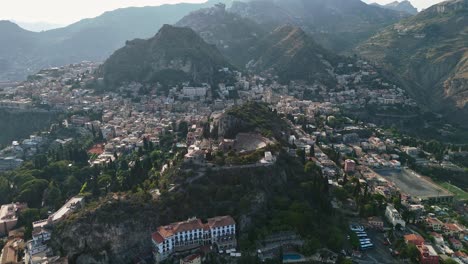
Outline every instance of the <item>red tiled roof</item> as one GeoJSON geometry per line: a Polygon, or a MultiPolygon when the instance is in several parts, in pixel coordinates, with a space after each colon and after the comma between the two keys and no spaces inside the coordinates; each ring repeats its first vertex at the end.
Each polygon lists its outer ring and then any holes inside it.
{"type": "Polygon", "coordinates": [[[152,234],[152,238],[154,242],[155,241],[158,243],[162,243],[164,242],[164,238],[157,232],[155,232],[152,234]]]}
{"type": "Polygon", "coordinates": [[[197,229],[203,229],[204,226],[200,219],[193,218],[186,221],[179,222],[164,226],[159,227],[157,232],[164,238],[167,238],[173,236],[173,235],[181,232],[194,230],[197,229]]]}
{"type": "Polygon", "coordinates": [[[414,234],[408,234],[410,235],[405,235],[404,238],[407,243],[411,243],[416,245],[420,245],[420,244],[424,243],[424,238],[422,236],[414,234]]]}
{"type": "Polygon", "coordinates": [[[220,227],[224,226],[235,225],[235,223],[234,219],[230,216],[219,216],[221,217],[217,217],[208,219],[208,226],[212,227],[210,228],[220,227]]]}
{"type": "Polygon", "coordinates": [[[196,218],[189,219],[185,221],[174,223],[164,226],[160,226],[157,230],[152,236],[154,241],[158,243],[162,243],[165,239],[170,237],[178,233],[200,229],[202,229],[206,231],[212,228],[231,225],[235,225],[234,219],[230,216],[219,216],[221,217],[216,217],[208,219],[208,224],[203,224],[201,220],[196,218]]]}
{"type": "Polygon", "coordinates": [[[435,218],[427,218],[426,221],[431,224],[443,224],[439,219],[435,218]]]}
{"type": "Polygon", "coordinates": [[[445,229],[452,231],[463,231],[463,229],[456,224],[450,223],[445,223],[444,225],[445,229]]]}

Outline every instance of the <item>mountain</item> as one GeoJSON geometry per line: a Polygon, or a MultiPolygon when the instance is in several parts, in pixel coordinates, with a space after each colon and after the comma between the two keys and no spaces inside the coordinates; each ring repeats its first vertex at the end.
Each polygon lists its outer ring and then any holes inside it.
{"type": "Polygon", "coordinates": [[[108,85],[113,86],[126,82],[136,81],[143,82],[153,82],[170,83],[181,80],[192,81],[198,83],[207,82],[211,83],[216,73],[221,68],[226,67],[230,67],[230,65],[214,45],[209,45],[191,29],[164,25],[154,37],[147,40],[139,39],[128,41],[124,47],[118,50],[106,60],[99,70],[108,85]]]}
{"type": "Polygon", "coordinates": [[[84,60],[97,61],[103,61],[116,50],[124,45],[126,40],[138,38],[148,38],[152,36],[160,29],[163,24],[173,24],[191,12],[203,8],[211,6],[221,0],[217,0],[199,4],[189,4],[185,3],[172,5],[164,5],[153,7],[137,7],[125,8],[107,12],[95,18],[85,19],[66,27],[37,33],[25,30],[10,22],[4,21],[0,22],[0,39],[2,43],[0,50],[0,81],[20,80],[44,67],[59,66],[66,64],[80,62],[84,60]]]}
{"type": "Polygon", "coordinates": [[[260,39],[266,35],[266,33],[261,26],[250,20],[233,13],[227,12],[225,4],[219,4],[214,7],[203,9],[193,12],[181,19],[176,25],[182,27],[190,27],[195,31],[208,43],[216,45],[219,50],[235,65],[239,67],[244,67],[251,58],[248,51],[257,44],[260,39]]]}
{"type": "Polygon", "coordinates": [[[401,2],[396,1],[383,5],[376,3],[371,4],[380,7],[389,9],[402,12],[405,12],[409,14],[414,15],[418,13],[418,10],[412,5],[410,1],[406,0],[405,0],[401,2]]]}
{"type": "Polygon", "coordinates": [[[65,27],[62,25],[45,22],[31,22],[15,21],[11,21],[13,22],[20,26],[22,28],[31,31],[35,32],[39,32],[53,29],[65,27]]]}
{"type": "Polygon", "coordinates": [[[409,15],[405,13],[381,8],[363,3],[359,0],[254,0],[247,2],[234,2],[229,11],[251,19],[261,25],[268,30],[272,30],[282,25],[287,24],[298,26],[311,35],[314,39],[325,47],[338,52],[342,52],[350,49],[368,38],[379,30],[409,15]]]}
{"type": "MultiPolygon", "coordinates": [[[[357,52],[369,59],[380,63],[388,70],[400,76],[409,92],[432,110],[457,109],[467,109],[468,92],[468,0],[453,0],[437,4],[421,12],[417,15],[404,20],[382,31],[371,38],[357,48],[357,52]]],[[[462,116],[465,112],[457,110],[453,113],[462,116]]],[[[463,119],[466,121],[466,114],[463,119]]]]}
{"type": "Polygon", "coordinates": [[[332,63],[338,57],[319,45],[299,27],[287,25],[279,27],[263,39],[254,49],[253,53],[259,56],[249,64],[250,68],[259,71],[264,71],[273,70],[273,73],[277,74],[282,82],[288,82],[292,80],[305,80],[311,82],[315,80],[322,80],[330,78],[330,70],[332,70],[332,63]]]}

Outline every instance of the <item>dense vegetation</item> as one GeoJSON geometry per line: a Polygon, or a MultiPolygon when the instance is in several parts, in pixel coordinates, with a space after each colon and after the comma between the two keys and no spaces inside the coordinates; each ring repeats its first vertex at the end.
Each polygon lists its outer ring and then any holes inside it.
{"type": "Polygon", "coordinates": [[[1,129],[0,138],[0,146],[4,146],[11,143],[11,141],[15,140],[19,140],[23,138],[27,137],[33,133],[40,131],[49,127],[58,115],[52,112],[46,112],[28,111],[20,112],[16,111],[14,112],[0,109],[0,125],[1,129]]]}
{"type": "Polygon", "coordinates": [[[250,132],[257,131],[268,137],[273,137],[279,140],[284,140],[289,134],[290,129],[287,123],[278,115],[276,111],[271,109],[266,103],[250,102],[249,103],[229,109],[226,113],[227,116],[231,116],[239,120],[241,124],[238,126],[232,128],[225,136],[230,137],[235,137],[236,134],[242,132],[250,132]]]}
{"type": "MultiPolygon", "coordinates": [[[[284,231],[295,231],[306,240],[305,247],[297,249],[306,254],[310,254],[323,247],[339,250],[344,240],[345,228],[341,216],[334,213],[329,202],[328,183],[322,176],[319,169],[312,163],[304,165],[294,158],[282,153],[276,166],[267,168],[263,167],[245,170],[207,171],[204,176],[195,181],[189,183],[185,180],[193,176],[177,169],[167,171],[162,177],[169,182],[178,183],[173,191],[162,191],[157,203],[151,201],[150,188],[143,186],[131,194],[125,194],[118,200],[112,198],[89,204],[86,209],[60,226],[57,241],[67,241],[56,246],[66,253],[81,255],[90,253],[89,249],[77,248],[83,238],[77,231],[92,225],[94,231],[91,236],[98,239],[87,239],[96,251],[105,250],[112,261],[120,261],[134,257],[132,252],[121,253],[121,242],[125,240],[125,247],[149,250],[150,242],[149,230],[153,230],[158,225],[197,216],[203,219],[217,215],[232,215],[240,226],[239,243],[243,251],[248,252],[254,251],[258,241],[268,235],[284,231]],[[132,228],[132,235],[124,237],[119,235],[108,238],[105,234],[109,229],[114,230],[132,228]],[[133,239],[135,231],[137,239],[133,239]]],[[[128,234],[124,232],[119,231],[118,234],[128,234]]]]}

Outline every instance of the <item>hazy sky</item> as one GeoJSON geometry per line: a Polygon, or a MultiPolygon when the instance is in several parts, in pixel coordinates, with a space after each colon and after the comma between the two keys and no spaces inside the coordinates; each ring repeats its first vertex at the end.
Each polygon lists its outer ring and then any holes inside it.
{"type": "MultiPolygon", "coordinates": [[[[0,0],[0,20],[5,19],[28,22],[45,22],[64,25],[72,23],[84,18],[96,17],[106,11],[113,10],[121,7],[159,5],[167,3],[187,2],[196,3],[205,2],[205,0],[0,0]]],[[[410,0],[417,8],[425,8],[442,0],[410,0]]],[[[394,0],[365,0],[365,2],[372,2],[387,3],[394,0]]]]}

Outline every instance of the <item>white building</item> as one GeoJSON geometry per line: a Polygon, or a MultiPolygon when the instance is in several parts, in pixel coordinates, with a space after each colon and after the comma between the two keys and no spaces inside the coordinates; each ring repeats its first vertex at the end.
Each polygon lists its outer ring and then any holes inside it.
{"type": "Polygon", "coordinates": [[[46,230],[46,225],[48,225],[48,220],[38,221],[33,223],[32,240],[28,241],[26,245],[26,249],[25,262],[29,264],[42,263],[38,261],[43,258],[48,254],[50,254],[50,250],[47,245],[46,242],[50,240],[51,236],[51,232],[47,229],[46,230]]]}
{"type": "Polygon", "coordinates": [[[173,223],[166,226],[159,227],[156,232],[152,234],[153,252],[156,262],[158,263],[166,259],[175,253],[194,250],[204,245],[211,245],[216,246],[221,250],[236,248],[237,244],[236,237],[236,224],[233,218],[229,216],[222,216],[208,219],[207,223],[203,223],[200,219],[192,218],[182,222],[173,223]]]}
{"type": "Polygon", "coordinates": [[[190,98],[201,97],[205,97],[207,93],[207,87],[183,87],[182,91],[183,95],[190,98]]]}
{"type": "Polygon", "coordinates": [[[405,227],[406,223],[405,222],[402,218],[399,212],[395,209],[393,205],[389,204],[388,204],[386,208],[385,215],[387,219],[394,227],[398,224],[399,224],[403,227],[405,227]]]}
{"type": "Polygon", "coordinates": [[[84,206],[84,197],[76,196],[77,197],[73,197],[64,204],[60,209],[50,216],[49,217],[48,221],[53,224],[54,224],[62,220],[67,216],[83,206],[84,206]]]}

